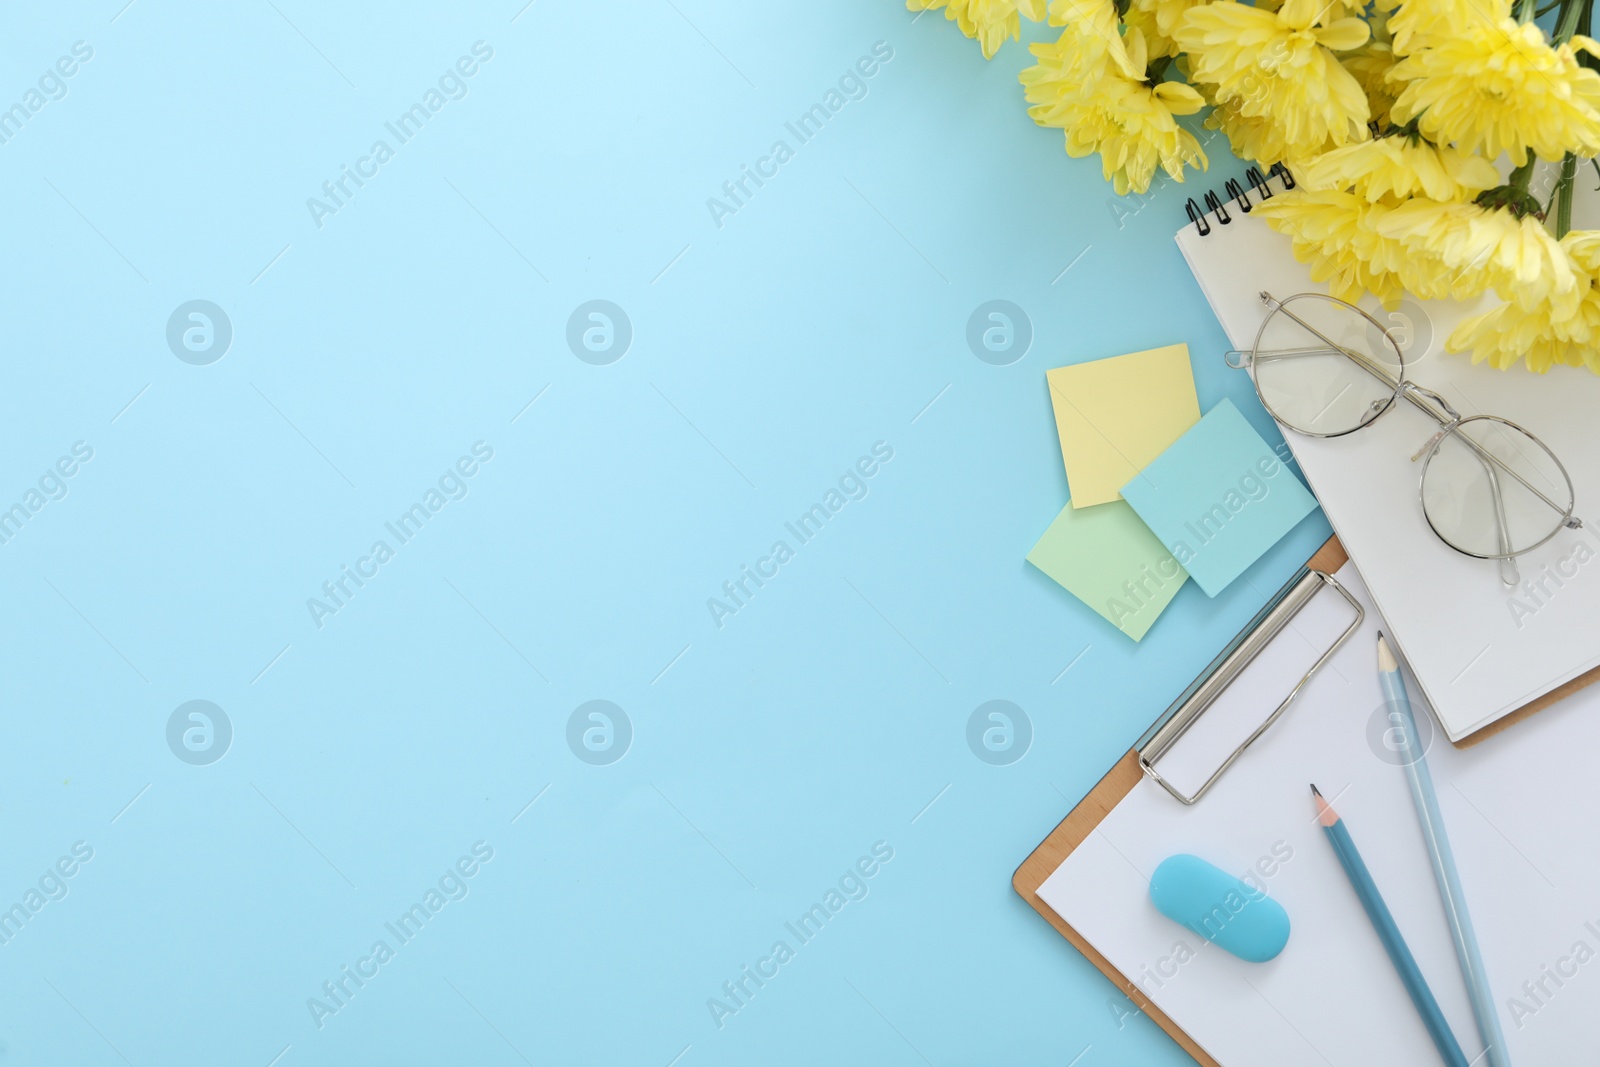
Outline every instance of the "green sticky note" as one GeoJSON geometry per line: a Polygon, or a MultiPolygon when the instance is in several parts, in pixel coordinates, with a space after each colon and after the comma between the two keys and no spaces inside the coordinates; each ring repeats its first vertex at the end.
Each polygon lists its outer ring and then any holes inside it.
{"type": "Polygon", "coordinates": [[[1128,504],[1119,500],[1079,509],[1068,503],[1028,554],[1029,561],[1135,641],[1140,641],[1189,576],[1128,504]]]}

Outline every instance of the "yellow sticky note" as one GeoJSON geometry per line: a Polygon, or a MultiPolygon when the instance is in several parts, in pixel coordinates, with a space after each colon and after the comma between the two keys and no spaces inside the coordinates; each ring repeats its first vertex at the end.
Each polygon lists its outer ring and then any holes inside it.
{"type": "Polygon", "coordinates": [[[1201,419],[1187,345],[1173,345],[1046,371],[1073,507],[1080,508],[1121,499],[1119,490],[1201,419]]]}

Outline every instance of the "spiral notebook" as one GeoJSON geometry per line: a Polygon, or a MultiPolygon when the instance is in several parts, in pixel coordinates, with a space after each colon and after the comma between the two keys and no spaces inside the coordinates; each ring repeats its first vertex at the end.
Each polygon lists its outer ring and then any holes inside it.
{"type": "MultiPolygon", "coordinates": [[[[1600,375],[1561,366],[1540,377],[1522,370],[1502,372],[1443,351],[1444,340],[1462,319],[1493,304],[1489,297],[1478,304],[1408,300],[1392,315],[1369,299],[1366,309],[1392,329],[1405,354],[1410,378],[1446,396],[1463,414],[1495,414],[1520,424],[1542,437],[1569,468],[1584,529],[1564,530],[1545,546],[1518,559],[1523,583],[1513,589],[1502,585],[1496,564],[1463,556],[1439,542],[1426,523],[1419,501],[1419,467],[1409,459],[1436,427],[1403,404],[1358,433],[1330,440],[1285,433],[1293,454],[1367,586],[1451,742],[1469,742],[1514,713],[1529,712],[1600,678],[1600,416],[1600,375]]],[[[1253,206],[1294,182],[1281,166],[1265,177],[1253,168],[1244,183],[1234,180],[1187,206],[1191,222],[1176,234],[1177,244],[1234,348],[1249,349],[1264,315],[1259,293],[1327,292],[1291,254],[1289,239],[1250,214],[1253,206]]],[[[1222,353],[1196,351],[1195,359],[1222,359],[1222,353]]],[[[1600,213],[1600,197],[1577,209],[1600,213]]]]}

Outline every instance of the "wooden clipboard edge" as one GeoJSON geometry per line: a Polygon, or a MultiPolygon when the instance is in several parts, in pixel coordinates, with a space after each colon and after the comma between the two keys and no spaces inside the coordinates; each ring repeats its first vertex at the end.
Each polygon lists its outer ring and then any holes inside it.
{"type": "Polygon", "coordinates": [[[1064,937],[1142,1011],[1203,1067],[1222,1067],[1147,998],[1142,990],[1118,970],[1081,935],[1036,894],[1039,887],[1096,828],[1106,815],[1122,801],[1142,777],[1137,752],[1131,749],[1013,873],[1012,883],[1015,891],[1064,937]]]}

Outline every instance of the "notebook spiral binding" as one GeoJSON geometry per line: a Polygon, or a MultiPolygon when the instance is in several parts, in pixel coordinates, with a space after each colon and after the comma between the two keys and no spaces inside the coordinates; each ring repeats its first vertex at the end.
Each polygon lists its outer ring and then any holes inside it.
{"type": "Polygon", "coordinates": [[[1282,162],[1273,164],[1265,176],[1257,167],[1251,166],[1245,174],[1252,189],[1246,191],[1237,179],[1227,179],[1221,198],[1214,189],[1204,193],[1204,209],[1192,198],[1187,199],[1185,209],[1190,221],[1196,225],[1200,236],[1208,236],[1213,228],[1205,217],[1209,212],[1220,225],[1230,224],[1232,218],[1227,209],[1227,201],[1231,200],[1241,213],[1249,213],[1253,207],[1249,191],[1254,191],[1262,202],[1274,195],[1268,184],[1273,177],[1280,178],[1284,189],[1293,189],[1296,184],[1295,179],[1282,162]]]}

